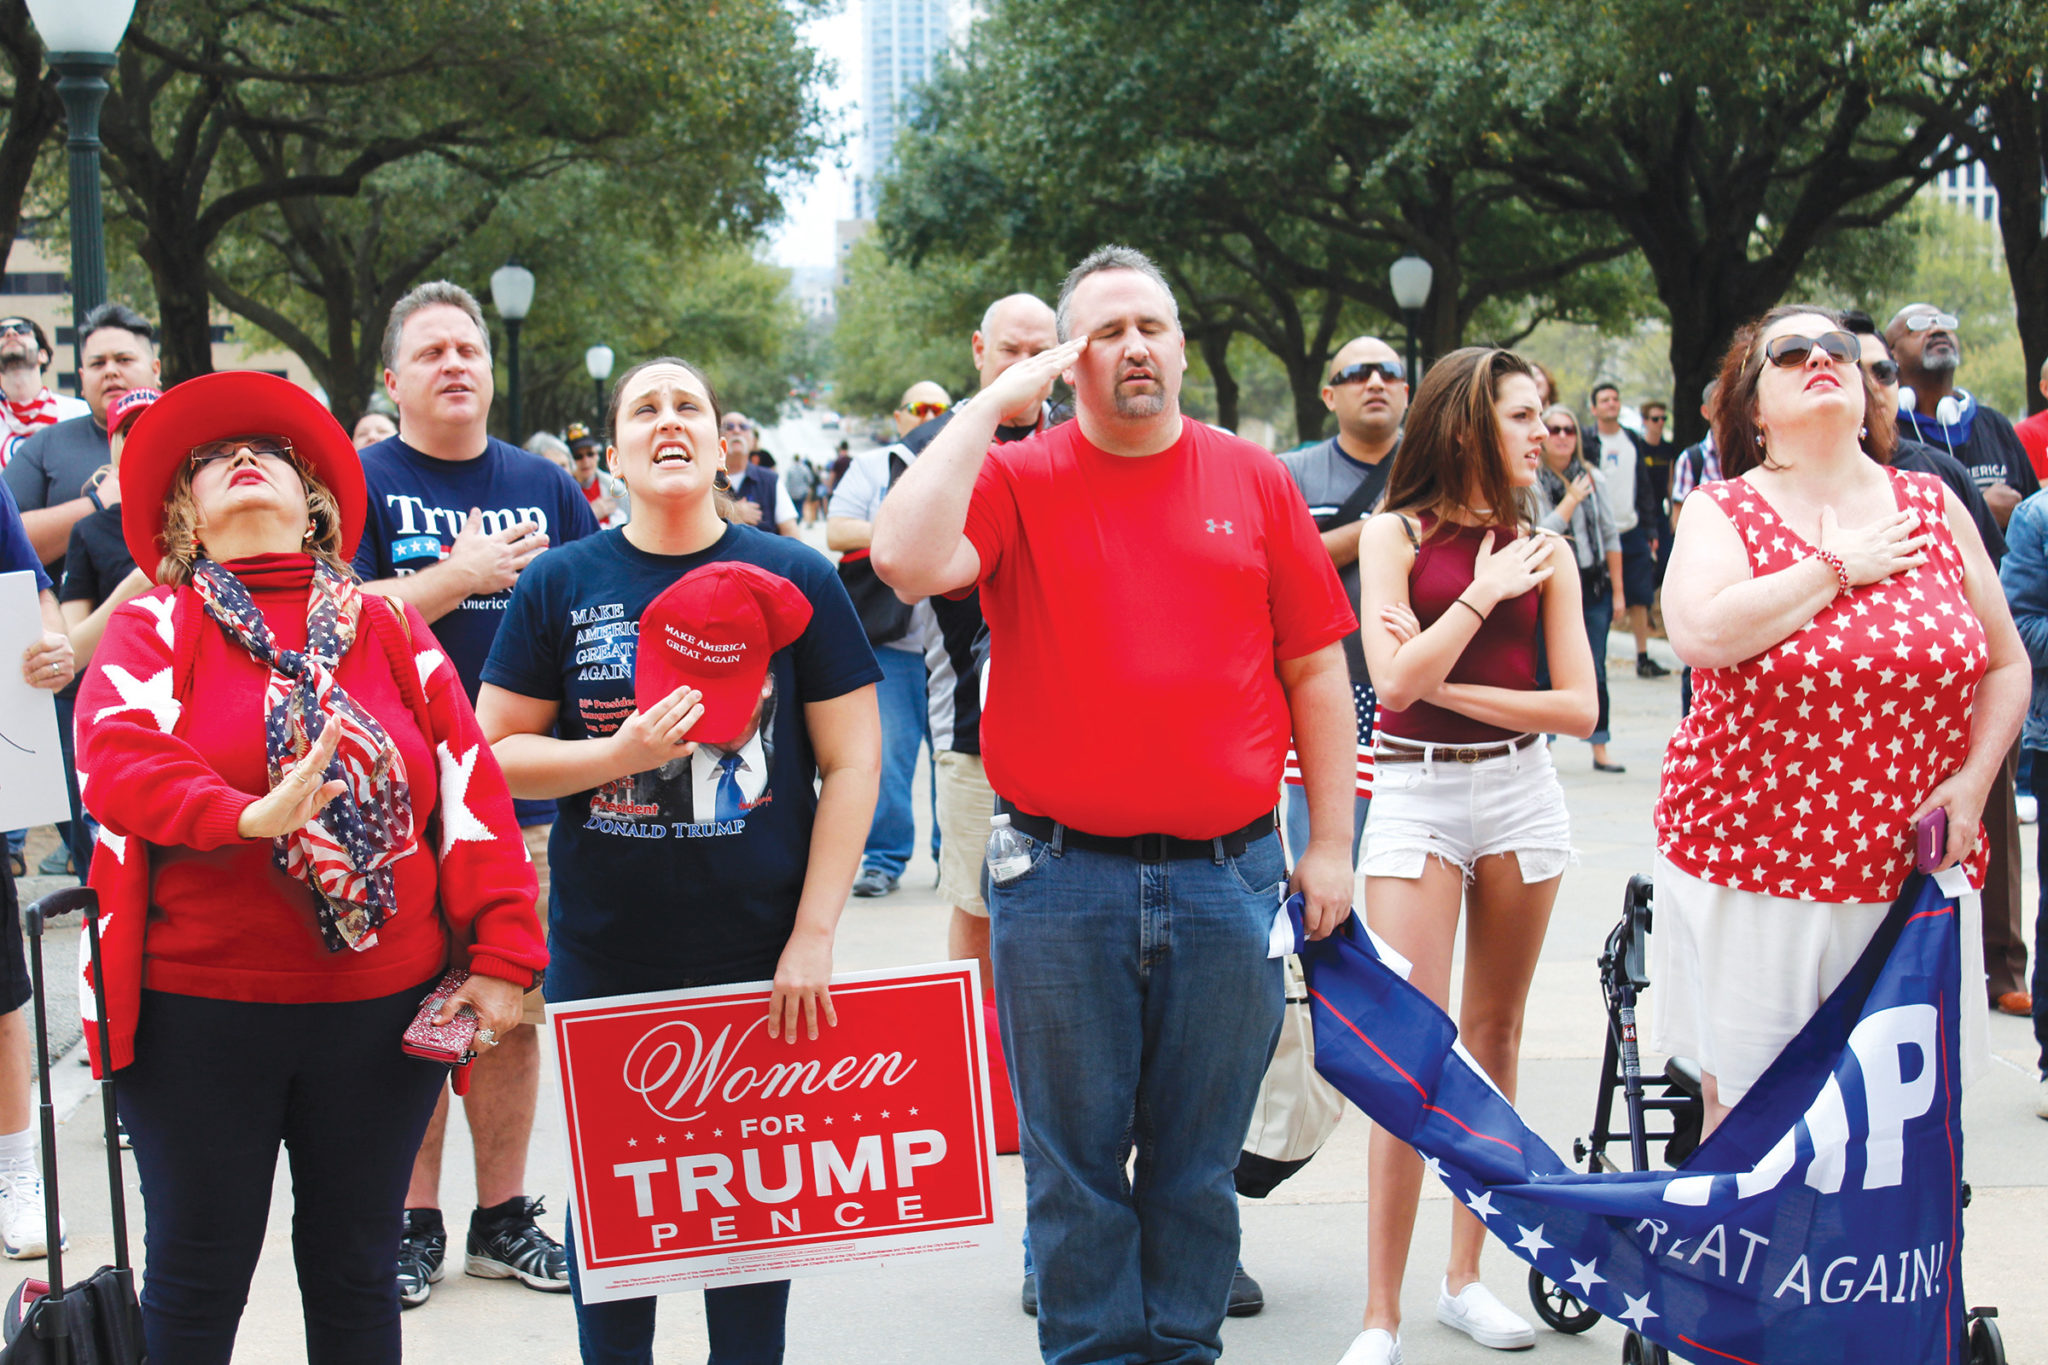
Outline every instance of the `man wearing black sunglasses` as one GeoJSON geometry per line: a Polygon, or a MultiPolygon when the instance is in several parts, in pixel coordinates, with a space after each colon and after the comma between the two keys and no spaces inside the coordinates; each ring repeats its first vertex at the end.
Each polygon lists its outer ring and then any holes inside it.
{"type": "Polygon", "coordinates": [[[0,318],[0,400],[0,465],[4,469],[18,444],[43,427],[89,413],[89,406],[78,398],[56,394],[44,383],[44,372],[54,353],[40,324],[19,315],[0,318]]]}
{"type": "MultiPolygon", "coordinates": [[[[1404,365],[1393,348],[1378,338],[1363,336],[1346,343],[1332,358],[1320,396],[1338,423],[1335,437],[1279,457],[1302,493],[1350,602],[1357,603],[1359,591],[1358,545],[1363,520],[1380,501],[1411,393],[1404,365]]],[[[1369,804],[1374,700],[1359,634],[1354,632],[1343,641],[1358,719],[1358,767],[1352,845],[1354,859],[1369,804]]],[[[1297,854],[1309,841],[1307,804],[1294,757],[1290,751],[1285,805],[1287,843],[1297,854]]]]}
{"type": "Polygon", "coordinates": [[[1901,434],[1949,452],[1969,471],[2002,528],[2021,499],[2040,487],[2018,435],[2005,415],[1979,404],[1971,394],[1955,385],[1961,357],[1957,318],[1927,303],[1911,303],[1900,309],[1885,328],[1884,339],[1899,369],[1900,395],[1898,422],[1901,434]]]}

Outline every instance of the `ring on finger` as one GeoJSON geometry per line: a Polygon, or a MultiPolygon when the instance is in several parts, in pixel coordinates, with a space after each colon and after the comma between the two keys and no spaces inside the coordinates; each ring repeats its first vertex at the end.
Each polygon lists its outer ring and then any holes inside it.
{"type": "Polygon", "coordinates": [[[474,1036],[476,1042],[486,1046],[495,1047],[499,1041],[494,1030],[487,1027],[479,1027],[474,1036]]]}

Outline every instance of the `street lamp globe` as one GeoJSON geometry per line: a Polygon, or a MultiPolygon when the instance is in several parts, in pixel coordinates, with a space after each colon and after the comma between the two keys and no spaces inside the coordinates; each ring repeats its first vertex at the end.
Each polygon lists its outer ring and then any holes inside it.
{"type": "Polygon", "coordinates": [[[127,29],[136,0],[28,0],[28,8],[36,29],[53,58],[74,53],[113,53],[127,29]]]}
{"type": "Polygon", "coordinates": [[[1427,260],[1411,254],[1401,257],[1389,267],[1389,282],[1397,305],[1404,311],[1419,310],[1426,306],[1432,286],[1433,269],[1427,260]]]}
{"type": "Polygon", "coordinates": [[[610,376],[614,365],[615,355],[612,348],[603,344],[594,344],[586,350],[584,358],[587,372],[589,377],[600,384],[610,376]]]}
{"type": "Polygon", "coordinates": [[[518,264],[515,258],[494,271],[489,279],[493,301],[502,318],[508,322],[524,321],[530,310],[535,293],[535,278],[532,272],[518,264]]]}

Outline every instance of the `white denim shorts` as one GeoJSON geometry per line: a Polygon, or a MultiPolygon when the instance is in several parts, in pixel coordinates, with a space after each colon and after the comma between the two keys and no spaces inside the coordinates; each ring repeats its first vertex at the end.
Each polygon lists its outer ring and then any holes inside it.
{"type": "Polygon", "coordinates": [[[1556,878],[1575,857],[1568,813],[1547,745],[1542,743],[1468,763],[1457,761],[1460,745],[1428,745],[1381,734],[1375,750],[1424,750],[1422,762],[1375,763],[1371,804],[1364,832],[1360,871],[1364,877],[1419,878],[1431,856],[1459,869],[1469,881],[1479,859],[1496,854],[1515,853],[1525,884],[1556,878]]]}

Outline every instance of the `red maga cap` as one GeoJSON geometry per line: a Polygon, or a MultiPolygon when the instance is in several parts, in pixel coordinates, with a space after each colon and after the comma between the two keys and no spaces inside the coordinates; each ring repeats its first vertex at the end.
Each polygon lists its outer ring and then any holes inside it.
{"type": "Polygon", "coordinates": [[[727,561],[708,564],[685,575],[656,597],[641,616],[635,672],[635,703],[643,713],[679,686],[690,685],[703,693],[704,714],[690,732],[690,739],[721,746],[744,733],[760,701],[772,654],[798,639],[812,617],[811,603],[792,582],[753,564],[727,561]]]}

